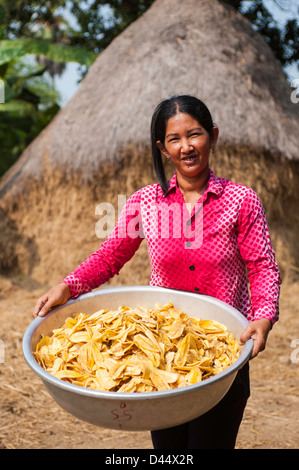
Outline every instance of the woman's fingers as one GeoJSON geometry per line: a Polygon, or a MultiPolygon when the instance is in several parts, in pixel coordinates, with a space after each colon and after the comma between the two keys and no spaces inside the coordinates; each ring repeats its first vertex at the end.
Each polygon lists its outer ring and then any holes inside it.
{"type": "Polygon", "coordinates": [[[47,301],[41,303],[39,311],[37,312],[36,316],[41,316],[41,317],[46,315],[52,306],[58,305],[59,304],[55,302],[54,299],[49,298],[47,301]]]}
{"type": "Polygon", "coordinates": [[[271,328],[271,321],[265,318],[257,320],[251,322],[246,328],[240,338],[240,343],[243,344],[249,339],[252,338],[253,340],[253,347],[251,357],[250,359],[252,359],[258,355],[258,353],[264,350],[266,345],[268,334],[271,328]]]}
{"type": "Polygon", "coordinates": [[[37,302],[33,311],[33,317],[35,318],[38,316],[45,316],[53,306],[58,305],[64,304],[70,297],[70,293],[68,285],[64,283],[61,283],[49,290],[46,294],[39,298],[37,302]]]}
{"type": "Polygon", "coordinates": [[[42,309],[47,302],[48,298],[47,294],[38,299],[38,300],[35,306],[33,313],[33,317],[37,317],[40,313],[42,309]]]}

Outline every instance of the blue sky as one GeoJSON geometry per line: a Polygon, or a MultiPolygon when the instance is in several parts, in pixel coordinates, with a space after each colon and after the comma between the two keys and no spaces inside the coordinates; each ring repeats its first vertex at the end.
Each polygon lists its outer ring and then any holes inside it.
{"type": "MultiPolygon", "coordinates": [[[[61,95],[61,105],[63,106],[72,98],[78,87],[78,64],[70,63],[67,66],[65,71],[61,77],[55,77],[55,85],[61,95]]],[[[286,19],[290,18],[299,17],[299,11],[298,0],[276,0],[277,4],[288,6],[288,10],[279,8],[280,7],[276,5],[274,0],[264,0],[264,4],[272,14],[275,19],[281,24],[285,23],[286,19]]],[[[289,67],[285,70],[291,82],[294,78],[299,78],[299,71],[296,66],[289,67]]]]}

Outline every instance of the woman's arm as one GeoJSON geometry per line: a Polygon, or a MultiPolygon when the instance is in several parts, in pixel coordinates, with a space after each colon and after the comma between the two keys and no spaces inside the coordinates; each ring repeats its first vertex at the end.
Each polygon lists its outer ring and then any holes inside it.
{"type": "Polygon", "coordinates": [[[107,240],[103,242],[98,250],[92,254],[60,283],[51,289],[38,300],[34,309],[33,316],[43,316],[47,314],[51,307],[65,303],[71,297],[75,297],[83,293],[88,292],[101,285],[117,274],[126,262],[130,260],[140,245],[144,237],[142,229],[140,205],[140,191],[136,191],[127,201],[121,213],[117,223],[113,231],[109,236],[107,240]]]}
{"type": "Polygon", "coordinates": [[[270,237],[269,230],[264,209],[258,197],[254,191],[249,189],[240,207],[238,226],[237,228],[238,236],[238,244],[240,253],[246,264],[250,286],[253,321],[248,326],[241,337],[241,341],[245,342],[250,337],[254,339],[254,344],[252,358],[265,348],[267,337],[270,330],[279,317],[279,298],[281,279],[270,237]]]}

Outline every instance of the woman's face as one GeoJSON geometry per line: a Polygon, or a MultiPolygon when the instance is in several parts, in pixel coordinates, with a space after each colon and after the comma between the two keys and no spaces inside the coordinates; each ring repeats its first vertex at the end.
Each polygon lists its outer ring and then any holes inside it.
{"type": "Polygon", "coordinates": [[[171,159],[176,168],[177,172],[182,176],[191,178],[199,175],[208,170],[209,166],[209,156],[211,148],[215,147],[218,136],[218,127],[213,127],[213,137],[202,127],[198,121],[188,114],[182,113],[178,113],[168,120],[166,128],[164,145],[160,140],[157,143],[159,150],[165,155],[167,159],[171,159]]]}

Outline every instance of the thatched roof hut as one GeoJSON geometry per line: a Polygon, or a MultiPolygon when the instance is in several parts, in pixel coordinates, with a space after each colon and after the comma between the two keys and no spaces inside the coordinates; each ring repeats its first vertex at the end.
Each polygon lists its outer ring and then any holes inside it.
{"type": "MultiPolygon", "coordinates": [[[[24,152],[16,163],[4,176],[0,184],[0,203],[3,211],[1,244],[6,247],[0,255],[0,268],[7,271],[17,269],[27,273],[37,280],[53,282],[71,270],[99,245],[95,232],[95,208],[97,203],[105,201],[117,204],[117,194],[129,195],[141,186],[155,181],[150,154],[149,128],[152,112],[159,101],[174,94],[194,94],[207,103],[221,131],[217,154],[210,163],[215,173],[253,187],[261,197],[268,213],[274,243],[285,273],[297,265],[295,218],[292,210],[298,203],[298,162],[299,134],[295,131],[299,116],[299,107],[291,102],[290,97],[292,91],[279,63],[266,43],[245,18],[226,4],[216,0],[157,0],[150,9],[113,41],[97,59],[72,99],[24,152]],[[284,224],[288,226],[288,231],[282,230],[284,224]]],[[[138,256],[115,282],[136,283],[147,282],[149,270],[145,247],[138,256]]]]}

